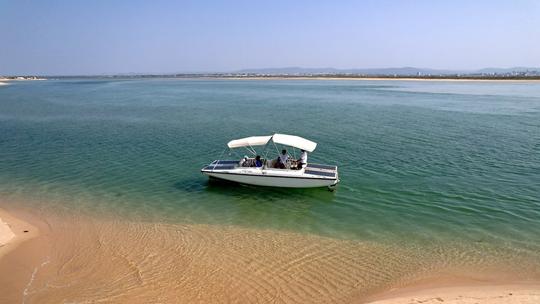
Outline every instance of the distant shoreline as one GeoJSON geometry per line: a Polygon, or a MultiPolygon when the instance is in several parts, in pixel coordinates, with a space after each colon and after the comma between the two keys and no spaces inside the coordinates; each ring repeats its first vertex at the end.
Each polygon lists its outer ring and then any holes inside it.
{"type": "MultiPolygon", "coordinates": [[[[205,79],[228,80],[355,80],[378,81],[448,81],[467,82],[471,81],[488,82],[540,82],[540,76],[520,77],[492,77],[444,76],[363,76],[341,75],[247,75],[213,74],[185,74],[159,75],[96,75],[64,76],[42,76],[35,80],[48,79],[139,79],[205,79]]],[[[5,80],[0,78],[0,82],[5,80]]]]}
{"type": "Polygon", "coordinates": [[[456,82],[540,82],[540,78],[448,78],[438,77],[434,78],[422,77],[318,77],[309,77],[301,76],[295,77],[281,76],[263,77],[258,76],[254,77],[200,77],[198,78],[211,79],[223,79],[246,80],[337,80],[382,81],[439,81],[443,82],[447,81],[456,82]]]}
{"type": "Polygon", "coordinates": [[[8,82],[17,81],[24,81],[43,80],[47,80],[46,78],[34,76],[21,76],[15,77],[0,77],[0,86],[3,86],[8,85],[8,82]]]}

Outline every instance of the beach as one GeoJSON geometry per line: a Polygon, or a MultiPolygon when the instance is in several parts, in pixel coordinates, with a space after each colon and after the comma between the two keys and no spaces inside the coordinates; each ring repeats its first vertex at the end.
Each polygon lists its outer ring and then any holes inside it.
{"type": "Polygon", "coordinates": [[[40,235],[40,230],[26,220],[22,220],[18,215],[14,215],[1,208],[4,204],[0,203],[0,274],[0,302],[5,303],[21,302],[27,286],[33,277],[33,272],[40,263],[43,253],[47,251],[49,246],[40,235]]]}
{"type": "Polygon", "coordinates": [[[507,266],[502,274],[484,273],[450,267],[436,270],[424,261],[409,257],[399,249],[366,242],[341,241],[314,236],[281,232],[201,225],[177,225],[143,222],[128,222],[120,220],[98,220],[75,214],[49,215],[44,219],[40,214],[27,210],[17,211],[17,215],[33,222],[33,226],[4,211],[0,213],[12,232],[2,226],[3,247],[16,245],[0,259],[0,272],[14,275],[0,277],[0,300],[7,303],[15,302],[34,303],[81,302],[79,301],[126,303],[181,302],[213,303],[294,302],[326,303],[330,302],[395,304],[421,301],[427,303],[536,303],[540,295],[540,281],[524,280],[523,273],[509,274],[507,266]],[[31,237],[17,233],[22,229],[28,229],[31,237]]]}
{"type": "Polygon", "coordinates": [[[399,291],[397,296],[390,297],[386,296],[381,296],[386,299],[364,302],[375,304],[404,304],[415,303],[438,304],[442,303],[457,304],[503,304],[507,303],[512,304],[532,304],[540,302],[540,286],[537,281],[536,283],[524,283],[517,285],[480,285],[432,288],[403,291],[399,291]]]}
{"type": "Polygon", "coordinates": [[[39,235],[39,230],[34,226],[28,223],[13,216],[5,210],[0,209],[0,258],[16,248],[20,244],[39,235]]]}
{"type": "Polygon", "coordinates": [[[0,86],[7,85],[10,83],[8,82],[18,81],[16,82],[23,81],[31,81],[42,80],[46,80],[46,78],[44,78],[33,76],[28,76],[26,77],[8,78],[1,78],[0,76],[0,86]]]}

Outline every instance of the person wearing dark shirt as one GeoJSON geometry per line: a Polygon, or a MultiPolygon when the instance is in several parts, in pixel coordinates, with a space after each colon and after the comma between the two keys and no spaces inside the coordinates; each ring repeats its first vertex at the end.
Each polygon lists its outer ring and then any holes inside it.
{"type": "Polygon", "coordinates": [[[262,167],[262,163],[261,159],[259,155],[257,155],[255,159],[255,166],[258,167],[262,167]]]}

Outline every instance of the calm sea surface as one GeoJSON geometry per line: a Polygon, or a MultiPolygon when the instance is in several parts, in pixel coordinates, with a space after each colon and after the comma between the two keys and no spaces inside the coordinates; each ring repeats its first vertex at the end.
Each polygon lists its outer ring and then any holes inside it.
{"type": "Polygon", "coordinates": [[[540,83],[275,80],[121,80],[86,79],[16,82],[0,87],[0,198],[28,198],[36,208],[74,210],[92,215],[171,223],[199,223],[311,233],[337,238],[426,246],[435,243],[483,244],[540,254],[540,83]],[[300,135],[319,143],[309,161],[339,165],[341,183],[334,193],[325,189],[289,190],[211,183],[198,170],[221,155],[229,140],[246,136],[271,134],[275,132],[300,135]]]}

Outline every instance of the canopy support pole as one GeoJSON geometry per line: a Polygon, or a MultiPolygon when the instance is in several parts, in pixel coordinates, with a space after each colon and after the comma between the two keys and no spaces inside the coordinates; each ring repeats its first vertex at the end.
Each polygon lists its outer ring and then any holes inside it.
{"type": "Polygon", "coordinates": [[[215,168],[216,168],[219,163],[219,162],[221,159],[223,155],[227,149],[224,149],[221,154],[219,158],[212,168],[212,172],[213,172],[215,168]]]}

